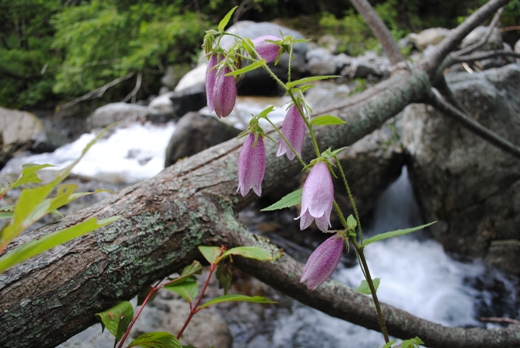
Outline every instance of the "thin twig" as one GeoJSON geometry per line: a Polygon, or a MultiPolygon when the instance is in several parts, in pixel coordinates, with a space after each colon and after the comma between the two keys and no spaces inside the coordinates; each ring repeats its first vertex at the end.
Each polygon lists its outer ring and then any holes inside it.
{"type": "Polygon", "coordinates": [[[512,51],[500,50],[494,50],[492,51],[480,52],[467,55],[453,57],[450,61],[454,63],[471,62],[488,59],[500,57],[509,56],[516,58],[520,58],[520,54],[512,51]]]}
{"type": "Polygon", "coordinates": [[[496,13],[486,31],[485,35],[477,42],[465,48],[455,52],[451,53],[452,56],[456,57],[470,54],[479,48],[485,45],[492,33],[494,28],[495,28],[502,13],[504,8],[502,6],[496,13]]]}
{"type": "Polygon", "coordinates": [[[520,321],[511,318],[499,317],[480,317],[479,320],[485,322],[494,322],[501,323],[516,324],[520,324],[520,321]]]}
{"type": "Polygon", "coordinates": [[[142,79],[142,74],[140,71],[137,76],[135,88],[120,102],[126,103],[131,97],[132,99],[132,104],[135,104],[136,95],[140,88],[142,79]]]}
{"type": "Polygon", "coordinates": [[[459,122],[466,128],[502,150],[520,159],[520,147],[519,147],[490,130],[484,127],[461,111],[443,100],[432,91],[429,96],[427,103],[433,106],[446,115],[459,122]]]}

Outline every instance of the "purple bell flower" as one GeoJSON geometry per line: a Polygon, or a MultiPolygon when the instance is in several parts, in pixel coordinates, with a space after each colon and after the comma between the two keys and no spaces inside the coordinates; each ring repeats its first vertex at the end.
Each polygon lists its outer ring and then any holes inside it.
{"type": "Polygon", "coordinates": [[[311,170],[305,182],[302,195],[301,214],[295,219],[300,219],[300,229],[302,230],[308,227],[314,219],[317,226],[321,231],[326,232],[330,226],[330,216],[332,209],[334,197],[334,190],[331,175],[326,162],[318,162],[311,170]]]}
{"type": "Polygon", "coordinates": [[[226,76],[224,75],[230,72],[229,67],[225,66],[221,71],[217,73],[213,91],[213,96],[212,101],[214,110],[218,117],[225,117],[229,115],[233,109],[236,101],[237,92],[236,89],[235,78],[232,76],[226,76]]]}
{"type": "Polygon", "coordinates": [[[330,277],[340,261],[344,247],[344,240],[340,235],[336,234],[323,242],[310,256],[305,266],[300,282],[303,283],[307,282],[308,289],[314,290],[330,277]]]}
{"type": "Polygon", "coordinates": [[[266,158],[263,138],[260,134],[255,147],[253,147],[255,140],[255,134],[249,134],[244,143],[241,150],[238,161],[238,190],[244,197],[248,192],[252,188],[257,195],[261,197],[261,184],[264,176],[266,165],[266,158]]]}
{"type": "Polygon", "coordinates": [[[276,45],[271,42],[265,41],[267,40],[276,41],[283,40],[279,37],[269,35],[261,36],[254,39],[251,41],[254,43],[255,49],[258,53],[262,59],[265,59],[267,63],[275,61],[280,51],[281,47],[276,45]]]}
{"type": "MultiPolygon", "coordinates": [[[[298,110],[298,108],[293,104],[288,110],[282,126],[282,133],[292,146],[300,157],[304,141],[305,136],[306,124],[298,110]]],[[[276,156],[281,156],[286,153],[289,160],[293,160],[295,158],[295,154],[287,144],[284,139],[281,139],[280,145],[276,156]]]]}
{"type": "Polygon", "coordinates": [[[207,105],[210,112],[214,111],[214,100],[213,95],[216,78],[217,73],[217,69],[212,69],[218,63],[218,59],[216,54],[212,54],[209,60],[206,72],[206,82],[205,80],[206,87],[207,105]]]}

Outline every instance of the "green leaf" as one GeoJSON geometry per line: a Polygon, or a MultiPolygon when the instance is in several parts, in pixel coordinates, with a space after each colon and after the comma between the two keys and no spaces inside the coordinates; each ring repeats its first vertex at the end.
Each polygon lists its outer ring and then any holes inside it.
{"type": "Polygon", "coordinates": [[[255,57],[255,53],[253,49],[254,48],[254,44],[250,38],[244,37],[243,40],[244,40],[241,44],[242,47],[249,53],[250,57],[255,57]]]}
{"type": "Polygon", "coordinates": [[[199,261],[193,261],[193,263],[189,265],[184,268],[181,274],[181,277],[187,277],[202,273],[202,267],[199,261]]]}
{"type": "Polygon", "coordinates": [[[394,340],[390,341],[383,346],[382,348],[391,348],[394,343],[398,341],[397,340],[394,340]]]}
{"type": "Polygon", "coordinates": [[[339,118],[339,117],[331,115],[323,115],[312,119],[310,123],[311,125],[318,126],[336,125],[345,124],[346,122],[339,118]]]}
{"type": "MultiPolygon", "coordinates": [[[[137,296],[137,306],[141,306],[144,302],[147,297],[152,290],[152,288],[151,286],[147,286],[149,287],[144,288],[140,291],[139,292],[137,296]]],[[[147,303],[149,303],[153,301],[157,295],[158,291],[154,291],[150,298],[148,299],[147,303]]]]}
{"type": "Polygon", "coordinates": [[[272,112],[274,110],[274,106],[270,105],[272,106],[270,106],[262,111],[258,114],[259,117],[266,118],[268,114],[272,112]]]}
{"type": "Polygon", "coordinates": [[[205,246],[203,245],[198,247],[200,251],[204,257],[210,264],[214,264],[217,260],[218,256],[220,253],[220,247],[212,246],[205,246]]]}
{"type": "Polygon", "coordinates": [[[178,340],[175,336],[167,332],[149,332],[141,335],[132,341],[128,347],[129,348],[133,347],[154,348],[183,348],[182,344],[178,340]]]}
{"type": "Polygon", "coordinates": [[[0,219],[5,219],[12,218],[13,214],[14,216],[13,212],[3,211],[4,212],[0,212],[0,219]]]}
{"type": "Polygon", "coordinates": [[[41,181],[36,172],[44,168],[53,167],[53,165],[47,164],[23,164],[22,167],[22,171],[20,175],[16,181],[9,185],[9,189],[15,188],[25,184],[36,183],[40,183],[41,181]]]}
{"type": "Polygon", "coordinates": [[[244,295],[238,294],[229,294],[214,298],[205,303],[199,307],[200,309],[208,307],[208,306],[220,303],[240,301],[245,302],[249,302],[265,304],[274,304],[278,302],[273,301],[261,296],[254,296],[252,297],[244,295]]]}
{"type": "MultiPolygon", "coordinates": [[[[369,295],[371,294],[371,292],[368,284],[366,280],[362,280],[360,286],[353,291],[355,291],[362,294],[369,295]]],[[[374,278],[373,281],[374,286],[376,291],[377,291],[378,288],[380,283],[380,278],[374,278]]]]}
{"type": "Polygon", "coordinates": [[[236,247],[228,250],[219,258],[222,259],[230,255],[239,255],[243,257],[248,258],[259,260],[272,260],[272,256],[270,252],[264,248],[252,246],[242,246],[240,247],[236,247]]]}
{"type": "Polygon", "coordinates": [[[347,219],[347,224],[348,228],[354,230],[357,226],[357,220],[352,216],[354,215],[350,214],[347,219]]]}
{"type": "Polygon", "coordinates": [[[225,76],[235,76],[240,75],[245,73],[256,69],[262,66],[265,66],[266,62],[266,61],[262,59],[263,60],[253,62],[253,63],[240,69],[234,71],[228,72],[230,73],[225,74],[225,76]]]}
{"type": "Polygon", "coordinates": [[[414,337],[416,338],[406,340],[401,343],[401,348],[412,348],[419,347],[419,344],[424,344],[424,342],[418,337],[414,337]]]}
{"type": "Polygon", "coordinates": [[[301,200],[303,189],[299,189],[295,191],[291,193],[290,193],[282,198],[277,202],[265,208],[261,209],[261,211],[271,211],[278,210],[294,206],[301,203],[301,200]]]}
{"type": "Polygon", "coordinates": [[[238,6],[236,6],[232,8],[220,22],[218,26],[218,30],[219,32],[223,32],[231,17],[238,6]]]}
{"type": "Polygon", "coordinates": [[[219,287],[224,289],[225,296],[228,292],[229,288],[231,284],[233,272],[233,265],[230,261],[229,263],[219,263],[216,271],[215,276],[217,279],[219,283],[219,287]]]}
{"type": "Polygon", "coordinates": [[[44,236],[38,240],[32,240],[16,248],[0,257],[0,273],[16,264],[45,251],[85,234],[107,225],[119,219],[119,215],[98,221],[97,217],[93,217],[76,225],[74,225],[68,228],[54,232],[44,236]]]}
{"type": "Polygon", "coordinates": [[[290,89],[298,85],[321,80],[335,78],[341,77],[338,75],[329,75],[327,76],[317,76],[309,77],[297,80],[290,82],[287,83],[287,88],[290,89]]]}
{"type": "Polygon", "coordinates": [[[103,329],[106,327],[111,334],[115,336],[116,343],[120,341],[133,318],[134,314],[132,305],[127,301],[123,301],[110,309],[106,311],[94,314],[101,320],[103,329]]]}
{"type": "Polygon", "coordinates": [[[383,240],[390,238],[399,236],[417,231],[427,227],[437,222],[435,221],[423,225],[411,228],[387,232],[380,234],[376,235],[365,240],[362,245],[363,247],[375,242],[383,240]]]}
{"type": "Polygon", "coordinates": [[[186,300],[187,302],[192,303],[195,299],[198,293],[198,285],[195,279],[191,278],[186,278],[182,280],[184,281],[175,282],[164,286],[165,289],[172,291],[178,294],[186,300]]]}

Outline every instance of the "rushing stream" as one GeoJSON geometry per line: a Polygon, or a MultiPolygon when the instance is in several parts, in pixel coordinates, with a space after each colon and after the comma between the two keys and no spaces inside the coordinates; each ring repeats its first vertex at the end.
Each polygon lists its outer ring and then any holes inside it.
{"type": "MultiPolygon", "coordinates": [[[[444,252],[442,247],[420,231],[415,235],[405,236],[374,244],[366,248],[367,259],[373,276],[382,278],[378,293],[381,300],[425,319],[448,326],[485,326],[496,325],[479,321],[479,317],[519,317],[517,297],[518,280],[486,267],[479,261],[458,261],[444,252]]],[[[291,300],[286,300],[285,305],[277,310],[271,310],[260,319],[261,325],[255,323],[256,315],[245,313],[238,321],[228,320],[234,339],[234,347],[375,347],[382,344],[382,335],[331,317],[291,300]]],[[[100,140],[74,169],[74,173],[85,176],[132,183],[155,175],[163,169],[165,147],[175,127],[172,123],[161,126],[135,124],[127,128],[116,130],[110,137],[100,140]]],[[[391,186],[379,200],[367,233],[374,234],[398,228],[410,227],[422,223],[405,169],[400,179],[391,186]]],[[[51,153],[15,158],[7,164],[1,173],[18,172],[22,163],[50,163],[61,167],[78,157],[84,146],[93,138],[95,134],[85,134],[76,141],[51,153]]],[[[359,267],[348,268],[340,265],[332,278],[352,287],[357,287],[362,277],[359,267]]]]}

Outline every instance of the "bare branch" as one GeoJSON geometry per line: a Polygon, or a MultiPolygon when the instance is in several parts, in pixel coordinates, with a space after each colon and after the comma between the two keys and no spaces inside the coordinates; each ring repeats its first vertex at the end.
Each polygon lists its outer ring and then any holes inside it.
{"type": "Polygon", "coordinates": [[[101,97],[109,88],[123,81],[128,79],[134,75],[136,71],[133,71],[122,77],[116,79],[82,96],[77,98],[70,102],[61,105],[56,108],[60,109],[64,109],[74,105],[82,101],[88,100],[101,97]]]}
{"type": "Polygon", "coordinates": [[[133,103],[137,102],[135,101],[136,95],[140,88],[142,79],[142,74],[140,71],[137,76],[135,88],[120,102],[127,102],[131,97],[132,99],[132,103],[133,103]]]}
{"type": "Polygon", "coordinates": [[[488,59],[500,57],[508,56],[516,58],[520,58],[520,54],[512,51],[500,50],[492,50],[494,51],[479,52],[468,55],[451,57],[450,61],[450,65],[457,63],[467,62],[471,62],[488,59]]]}
{"type": "Polygon", "coordinates": [[[392,67],[406,68],[406,62],[401,52],[389,30],[367,0],[349,0],[362,16],[376,37],[382,45],[388,57],[392,67]]]}
{"type": "Polygon", "coordinates": [[[429,98],[428,103],[436,108],[444,114],[461,123],[465,127],[471,131],[502,150],[520,159],[520,147],[503,138],[490,130],[484,127],[474,120],[469,117],[464,113],[444,101],[432,91],[429,98]]]}
{"type": "Polygon", "coordinates": [[[435,51],[431,54],[423,58],[418,67],[429,75],[433,80],[437,74],[437,70],[443,61],[471,31],[497,10],[509,2],[509,0],[491,0],[467,18],[463,23],[456,28],[452,30],[450,34],[437,46],[435,51]]]}

